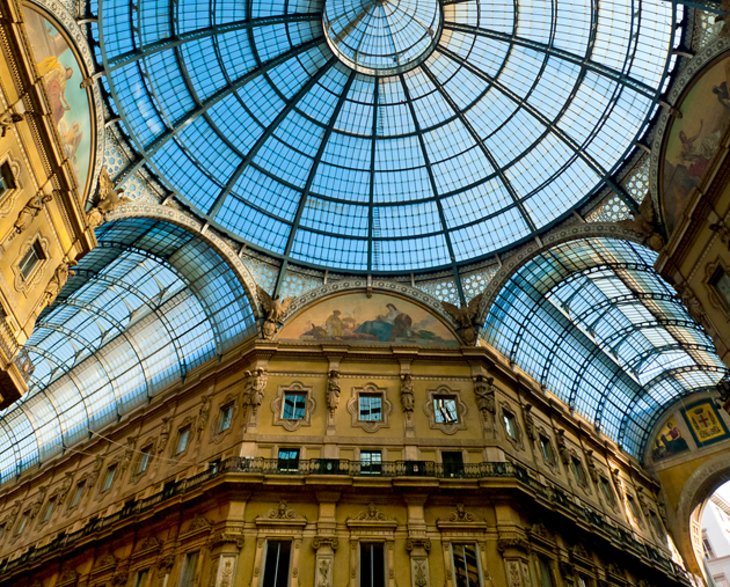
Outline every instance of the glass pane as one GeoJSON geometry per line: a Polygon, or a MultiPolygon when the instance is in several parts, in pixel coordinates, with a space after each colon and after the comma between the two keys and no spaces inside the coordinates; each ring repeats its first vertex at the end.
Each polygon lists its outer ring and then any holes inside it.
{"type": "Polygon", "coordinates": [[[481,585],[476,545],[468,543],[456,543],[452,545],[453,556],[454,578],[456,587],[478,587],[481,585]]]}
{"type": "Polygon", "coordinates": [[[262,587],[287,587],[291,549],[291,542],[282,540],[268,540],[267,546],[265,566],[262,587]]]}
{"type": "Polygon", "coordinates": [[[218,432],[222,432],[229,429],[232,423],[233,411],[233,404],[228,404],[220,408],[218,424],[218,432]]]}
{"type": "Polygon", "coordinates": [[[300,392],[285,392],[282,410],[282,418],[289,420],[298,420],[304,418],[306,414],[306,404],[307,394],[300,392]]]}
{"type": "Polygon", "coordinates": [[[456,397],[451,396],[435,396],[433,400],[434,406],[434,417],[436,423],[443,423],[450,424],[458,422],[458,414],[456,397]]]}
{"type": "Polygon", "coordinates": [[[278,469],[284,471],[294,471],[298,470],[299,464],[299,449],[279,449],[278,456],[278,469]]]}
{"type": "Polygon", "coordinates": [[[360,471],[364,474],[380,474],[382,470],[382,455],[381,451],[360,451],[360,471]]]}
{"type": "Polygon", "coordinates": [[[384,547],[383,543],[360,543],[360,587],[382,587],[385,583],[384,547]]]}
{"type": "Polygon", "coordinates": [[[358,396],[359,414],[359,421],[382,421],[382,394],[361,394],[358,396]]]}

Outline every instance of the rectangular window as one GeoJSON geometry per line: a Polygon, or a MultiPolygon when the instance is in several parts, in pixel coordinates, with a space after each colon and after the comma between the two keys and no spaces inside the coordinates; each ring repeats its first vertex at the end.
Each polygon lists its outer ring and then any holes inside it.
{"type": "Polygon", "coordinates": [[[16,528],[15,533],[17,536],[23,533],[27,527],[30,520],[30,511],[28,510],[23,512],[16,528]]]}
{"type": "Polygon", "coordinates": [[[539,444],[542,455],[544,460],[547,464],[554,465],[556,462],[556,458],[554,449],[550,440],[546,435],[540,433],[539,438],[539,444]]]}
{"type": "Polygon", "coordinates": [[[24,254],[19,263],[19,268],[22,278],[27,280],[41,261],[45,260],[46,257],[42,247],[40,241],[36,240],[31,246],[29,250],[24,254]]]}
{"type": "Polygon", "coordinates": [[[641,524],[642,520],[641,513],[634,497],[628,494],[627,499],[630,510],[633,516],[637,523],[641,524]]]}
{"type": "Polygon", "coordinates": [[[194,551],[186,554],[184,558],[182,570],[180,578],[179,587],[194,587],[195,583],[195,578],[198,559],[198,551],[194,551]]]}
{"type": "Polygon", "coordinates": [[[442,458],[444,474],[448,477],[458,477],[463,475],[464,469],[463,455],[461,451],[442,451],[442,458]]]}
{"type": "Polygon", "coordinates": [[[724,268],[720,267],[715,272],[710,280],[710,282],[720,297],[726,305],[726,307],[730,308],[730,275],[725,272],[724,268]]]}
{"type": "Polygon", "coordinates": [[[358,417],[359,421],[383,421],[383,399],[382,394],[362,393],[358,395],[358,417]]]}
{"type": "Polygon", "coordinates": [[[136,470],[136,474],[141,474],[147,471],[150,462],[152,451],[152,445],[147,445],[141,449],[138,459],[136,470]]]}
{"type": "Polygon", "coordinates": [[[436,423],[449,424],[453,424],[458,422],[458,417],[457,400],[455,396],[438,395],[433,397],[434,419],[436,423]]]}
{"type": "Polygon", "coordinates": [[[87,481],[83,480],[78,482],[76,486],[72,495],[71,500],[69,503],[69,507],[73,508],[79,505],[84,492],[86,482],[87,481]]]}
{"type": "Polygon", "coordinates": [[[299,467],[299,459],[300,453],[299,449],[293,448],[287,448],[285,449],[279,449],[278,454],[278,469],[281,471],[298,471],[299,467]]]}
{"type": "Polygon", "coordinates": [[[514,440],[518,440],[518,436],[516,420],[514,414],[506,410],[503,410],[503,421],[506,433],[508,437],[514,440]]]}
{"type": "Polygon", "coordinates": [[[46,504],[41,517],[41,522],[44,523],[49,521],[52,515],[55,508],[56,502],[56,497],[54,496],[50,498],[46,504]]]}
{"type": "Polygon", "coordinates": [[[232,423],[233,416],[234,410],[234,404],[231,402],[220,407],[218,419],[218,423],[217,430],[219,433],[223,432],[227,430],[231,427],[232,423]]]}
{"type": "Polygon", "coordinates": [[[600,483],[599,487],[608,505],[615,505],[616,501],[616,497],[611,483],[607,477],[601,476],[600,479],[600,483]]]}
{"type": "Polygon", "coordinates": [[[175,452],[175,456],[183,453],[187,450],[189,442],[190,437],[191,427],[188,425],[179,429],[178,431],[176,447],[175,452]]]}
{"type": "Polygon", "coordinates": [[[555,587],[553,576],[550,566],[550,562],[544,557],[538,555],[538,563],[540,574],[540,587],[555,587]]]}
{"type": "Polygon", "coordinates": [[[282,407],[282,419],[289,420],[300,420],[304,418],[306,414],[307,392],[292,392],[286,391],[284,395],[282,407]]]}
{"type": "Polygon", "coordinates": [[[146,587],[147,579],[149,573],[149,569],[141,569],[136,573],[134,583],[134,587],[146,587]]]}
{"type": "Polygon", "coordinates": [[[480,587],[481,583],[476,545],[471,543],[456,543],[452,545],[452,550],[455,587],[480,587]]]}
{"type": "Polygon", "coordinates": [[[578,575],[578,587],[589,587],[590,585],[590,580],[587,576],[583,575],[578,575]]]}
{"type": "Polygon", "coordinates": [[[107,468],[101,488],[101,492],[105,492],[111,489],[116,474],[117,466],[116,464],[112,464],[107,468]]]}
{"type": "Polygon", "coordinates": [[[381,451],[369,451],[365,450],[360,452],[360,470],[362,474],[372,474],[374,475],[381,474],[382,470],[382,455],[381,451]]]}
{"type": "Polygon", "coordinates": [[[382,587],[385,583],[384,544],[381,542],[371,543],[365,542],[360,544],[360,587],[382,587]]]}
{"type": "Polygon", "coordinates": [[[587,486],[587,479],[586,475],[585,470],[581,461],[578,457],[572,456],[571,459],[571,467],[573,471],[575,478],[577,482],[580,486],[587,486]]]}
{"type": "Polygon", "coordinates": [[[657,513],[652,510],[648,510],[648,515],[651,525],[658,537],[663,538],[665,534],[662,524],[657,513]]]}
{"type": "Polygon", "coordinates": [[[9,164],[6,162],[0,165],[0,198],[8,191],[16,188],[16,186],[12,171],[9,164]]]}
{"type": "Polygon", "coordinates": [[[289,571],[291,552],[291,541],[279,540],[267,540],[267,546],[262,587],[287,587],[289,584],[289,571]]]}

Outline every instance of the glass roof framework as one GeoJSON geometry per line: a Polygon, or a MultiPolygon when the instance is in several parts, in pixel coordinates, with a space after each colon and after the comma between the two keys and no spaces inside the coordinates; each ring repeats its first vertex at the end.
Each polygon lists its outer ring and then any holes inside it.
{"type": "Polygon", "coordinates": [[[636,206],[611,178],[646,128],[674,62],[670,50],[680,41],[682,8],[664,0],[562,0],[489,3],[485,0],[443,1],[432,10],[434,0],[337,0],[239,1],[233,0],[105,0],[90,5],[100,17],[90,28],[107,75],[104,81],[140,159],[120,174],[122,179],[145,165],[205,219],[262,251],[300,264],[354,272],[395,273],[430,270],[483,258],[539,234],[607,186],[636,206]],[[361,7],[370,17],[333,30],[329,21],[361,7]],[[408,66],[387,69],[386,25],[392,21],[402,26],[391,33],[393,57],[408,66]],[[392,4],[427,24],[408,28],[416,20],[383,16],[392,4]],[[367,59],[355,49],[371,47],[367,59]]]}
{"type": "Polygon", "coordinates": [[[27,394],[17,403],[0,413],[0,481],[7,481],[27,469],[59,453],[120,418],[173,383],[184,380],[189,370],[215,357],[255,332],[255,318],[242,286],[232,269],[211,247],[186,230],[165,222],[139,218],[108,223],[97,229],[98,246],[81,260],[56,302],[42,313],[26,348],[34,365],[27,394]]]}
{"type": "Polygon", "coordinates": [[[491,306],[483,331],[484,339],[533,377],[635,457],[641,459],[650,432],[664,409],[680,398],[696,391],[714,387],[726,371],[709,338],[690,316],[676,294],[652,268],[657,254],[641,245],[609,238],[580,239],[557,246],[528,261],[510,278],[491,306]]]}

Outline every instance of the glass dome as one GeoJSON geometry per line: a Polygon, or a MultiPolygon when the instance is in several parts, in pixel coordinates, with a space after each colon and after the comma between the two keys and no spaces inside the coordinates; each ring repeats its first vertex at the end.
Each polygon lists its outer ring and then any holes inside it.
{"type": "Polygon", "coordinates": [[[521,0],[517,2],[497,0],[215,0],[106,0],[100,4],[98,25],[93,26],[113,103],[140,158],[120,178],[145,165],[201,217],[257,249],[300,264],[356,272],[416,272],[466,263],[499,252],[546,230],[604,187],[622,192],[612,178],[648,124],[673,62],[670,49],[679,42],[679,7],[664,0],[521,0]]]}

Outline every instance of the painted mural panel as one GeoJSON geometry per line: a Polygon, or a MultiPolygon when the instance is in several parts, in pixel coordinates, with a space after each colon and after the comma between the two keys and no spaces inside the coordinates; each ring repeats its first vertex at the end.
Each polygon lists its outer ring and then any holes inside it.
{"type": "Polygon", "coordinates": [[[697,445],[702,446],[714,443],[729,438],[728,429],[719,414],[713,400],[709,399],[693,403],[682,408],[681,412],[697,445]]]}
{"type": "Polygon", "coordinates": [[[458,342],[449,328],[437,317],[420,306],[401,298],[384,294],[373,294],[370,298],[364,293],[351,293],[330,298],[315,304],[293,318],[282,329],[279,338],[284,339],[316,342],[321,341],[341,341],[349,343],[388,343],[446,346],[458,346],[458,342]]]}
{"type": "Polygon", "coordinates": [[[42,80],[48,98],[53,122],[57,130],[64,153],[71,163],[75,172],[81,194],[85,194],[87,181],[90,173],[92,146],[93,141],[91,107],[87,90],[81,87],[84,77],[78,61],[66,38],[55,24],[29,6],[24,6],[23,12],[27,33],[36,63],[38,73],[42,80]]]}
{"type": "Polygon", "coordinates": [[[719,150],[722,138],[730,125],[730,54],[708,68],[691,87],[682,100],[679,109],[682,113],[682,118],[675,117],[665,140],[663,175],[661,181],[662,206],[667,227],[670,233],[674,230],[688,202],[690,193],[699,185],[710,163],[719,150]]]}
{"type": "Polygon", "coordinates": [[[676,416],[667,419],[660,429],[655,439],[654,447],[652,453],[652,457],[655,461],[682,453],[690,449],[677,424],[676,416]]]}

